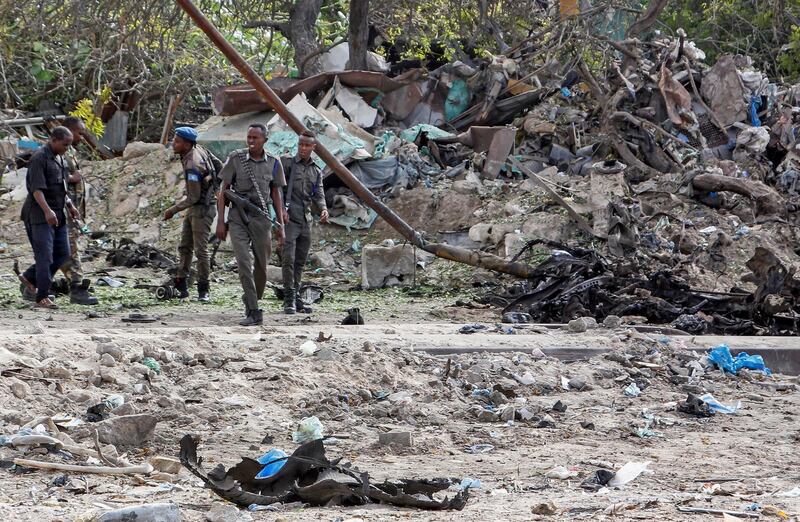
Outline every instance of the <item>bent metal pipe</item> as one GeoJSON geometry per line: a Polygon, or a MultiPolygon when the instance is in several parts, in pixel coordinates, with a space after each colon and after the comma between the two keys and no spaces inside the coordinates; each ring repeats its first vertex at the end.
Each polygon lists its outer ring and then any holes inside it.
{"type": "MultiPolygon", "coordinates": [[[[526,278],[532,274],[532,267],[522,263],[513,263],[494,255],[471,251],[450,245],[429,243],[425,241],[420,233],[415,230],[390,208],[382,202],[350,172],[348,168],[319,142],[314,151],[325,163],[353,192],[359,198],[413,245],[442,258],[478,267],[526,278]]],[[[299,134],[307,129],[270,87],[262,77],[258,75],[219,31],[190,0],[176,0],[177,4],[182,8],[230,62],[288,125],[299,134]]]]}

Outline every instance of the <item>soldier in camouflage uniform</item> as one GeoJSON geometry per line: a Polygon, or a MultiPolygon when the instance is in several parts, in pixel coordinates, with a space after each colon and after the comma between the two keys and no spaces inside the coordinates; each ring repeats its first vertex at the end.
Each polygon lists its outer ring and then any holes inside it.
{"type": "MultiPolygon", "coordinates": [[[[281,190],[286,184],[280,160],[264,150],[267,134],[264,124],[254,124],[247,131],[247,148],[234,151],[229,156],[220,173],[221,185],[217,206],[218,214],[223,217],[226,203],[225,191],[230,188],[264,211],[269,213],[268,202],[271,195],[273,207],[277,210],[277,220],[280,225],[275,231],[281,247],[283,242],[283,219],[281,190]]],[[[265,216],[240,207],[232,207],[228,215],[228,224],[222,219],[218,220],[216,235],[221,241],[225,240],[229,229],[233,248],[237,263],[240,281],[242,285],[246,316],[239,324],[243,326],[255,326],[263,323],[263,312],[258,306],[258,301],[263,295],[267,279],[267,268],[271,254],[271,224],[265,216]]]]}
{"type": "Polygon", "coordinates": [[[79,212],[79,219],[68,218],[68,230],[70,249],[70,257],[60,269],[70,282],[70,302],[85,305],[94,305],[98,303],[98,299],[89,293],[89,280],[83,278],[78,241],[80,237],[82,224],[86,217],[85,188],[85,182],[82,177],[75,147],[81,140],[86,128],[84,124],[79,118],[70,116],[64,119],[63,125],[70,130],[73,136],[72,144],[64,155],[69,173],[66,192],[79,212]]]}
{"type": "Polygon", "coordinates": [[[291,314],[298,312],[310,313],[311,309],[299,295],[302,272],[307,260],[311,244],[312,204],[320,214],[322,223],[328,223],[328,214],[321,171],[314,162],[311,156],[316,146],[316,137],[309,130],[299,135],[298,154],[291,158],[283,158],[284,173],[287,180],[287,188],[285,192],[285,240],[282,258],[282,270],[284,290],[284,313],[291,314]]]}
{"type": "Polygon", "coordinates": [[[197,288],[199,301],[206,302],[210,300],[209,290],[210,258],[207,246],[212,224],[216,215],[216,199],[214,183],[216,172],[211,153],[196,144],[198,133],[191,127],[180,127],[176,129],[173,141],[173,151],[180,155],[183,167],[186,190],[185,197],[166,210],[164,216],[165,220],[171,219],[176,213],[186,210],[184,219],[180,244],[178,249],[180,259],[175,284],[179,298],[185,298],[189,296],[187,281],[190,271],[193,253],[197,259],[197,288]]]}

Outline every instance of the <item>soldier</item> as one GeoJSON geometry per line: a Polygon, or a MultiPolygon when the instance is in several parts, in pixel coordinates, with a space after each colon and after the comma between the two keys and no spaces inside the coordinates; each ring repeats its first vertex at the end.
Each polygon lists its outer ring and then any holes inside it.
{"type": "MultiPolygon", "coordinates": [[[[217,202],[217,212],[223,217],[226,201],[225,190],[232,189],[255,207],[258,212],[241,205],[235,205],[230,210],[227,227],[223,219],[218,220],[216,231],[217,237],[223,242],[229,229],[243,292],[246,316],[239,324],[243,326],[259,325],[263,323],[263,312],[258,306],[258,301],[263,295],[267,277],[267,267],[271,254],[271,223],[261,212],[270,212],[267,203],[270,196],[275,209],[282,209],[281,190],[286,184],[281,162],[264,150],[267,134],[264,124],[254,124],[249,127],[247,135],[247,148],[234,151],[229,156],[221,171],[221,187],[217,202]]],[[[280,247],[283,242],[283,212],[278,211],[276,218],[278,222],[277,235],[280,247]]]]}
{"type": "Polygon", "coordinates": [[[70,302],[85,305],[94,305],[98,303],[98,299],[89,293],[89,280],[83,279],[78,242],[86,215],[85,196],[85,185],[77,158],[77,152],[75,148],[81,141],[86,128],[83,122],[79,118],[71,116],[63,119],[63,125],[71,132],[73,137],[72,144],[64,155],[69,173],[67,184],[67,192],[69,196],[79,213],[78,219],[68,219],[68,230],[70,249],[70,258],[60,267],[70,284],[70,302]]]}
{"type": "Polygon", "coordinates": [[[288,187],[285,192],[285,240],[282,258],[282,272],[284,288],[284,314],[293,314],[297,311],[310,313],[311,309],[304,303],[299,294],[302,271],[306,263],[311,243],[311,209],[312,203],[321,214],[320,222],[328,223],[328,215],[321,172],[311,157],[316,145],[316,136],[308,130],[299,135],[298,154],[291,158],[283,158],[283,165],[288,187]]]}
{"type": "Polygon", "coordinates": [[[49,295],[53,275],[70,256],[69,243],[66,222],[66,211],[72,219],[78,220],[78,211],[67,195],[66,186],[68,171],[63,155],[72,143],[72,133],[64,126],[54,128],[47,144],[35,152],[30,161],[26,177],[26,184],[28,195],[22,208],[21,217],[25,225],[26,232],[32,247],[35,261],[20,277],[23,287],[23,297],[27,293],[35,293],[36,307],[51,309],[58,308],[49,295]]]}
{"type": "Polygon", "coordinates": [[[197,259],[197,288],[199,301],[207,303],[210,299],[209,290],[210,258],[207,246],[212,224],[216,214],[216,202],[214,182],[216,168],[211,153],[196,145],[197,133],[192,127],[180,127],[176,129],[172,147],[174,152],[180,156],[183,168],[186,187],[186,195],[165,211],[163,219],[169,221],[176,213],[187,210],[184,218],[180,244],[178,248],[180,260],[176,277],[174,283],[180,299],[189,297],[187,281],[190,271],[193,252],[197,259]]]}

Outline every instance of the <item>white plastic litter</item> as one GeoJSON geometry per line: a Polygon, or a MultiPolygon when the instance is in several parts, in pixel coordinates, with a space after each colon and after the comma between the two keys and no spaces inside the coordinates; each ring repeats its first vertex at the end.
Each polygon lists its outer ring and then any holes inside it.
{"type": "Polygon", "coordinates": [[[310,340],[304,343],[300,346],[300,350],[303,355],[308,356],[313,355],[317,350],[317,344],[310,340]]]}
{"type": "Polygon", "coordinates": [[[324,428],[320,420],[315,416],[307,417],[301,420],[297,431],[293,432],[292,438],[293,442],[299,444],[318,439],[323,438],[324,428]]]}
{"type": "Polygon", "coordinates": [[[651,461],[645,462],[629,462],[617,471],[613,478],[609,481],[608,485],[611,487],[617,487],[622,486],[631,482],[644,472],[651,472],[647,468],[651,461]]]}
{"type": "Polygon", "coordinates": [[[800,486],[797,486],[791,490],[776,493],[775,496],[780,497],[785,497],[800,498],[800,486]]]}
{"type": "Polygon", "coordinates": [[[628,397],[638,397],[641,393],[641,391],[636,383],[633,382],[623,390],[624,395],[628,397]]]}
{"type": "Polygon", "coordinates": [[[552,478],[561,480],[565,480],[576,477],[579,474],[575,471],[572,471],[567,468],[563,466],[556,466],[544,475],[548,478],[552,478]]]}

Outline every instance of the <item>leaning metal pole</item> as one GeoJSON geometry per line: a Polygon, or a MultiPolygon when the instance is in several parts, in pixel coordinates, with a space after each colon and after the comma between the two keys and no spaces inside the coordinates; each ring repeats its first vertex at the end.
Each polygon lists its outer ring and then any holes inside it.
{"type": "MultiPolygon", "coordinates": [[[[422,236],[391,209],[381,201],[350,172],[348,168],[318,141],[315,149],[316,153],[353,193],[412,244],[437,256],[454,261],[526,278],[533,275],[532,267],[522,263],[511,263],[497,256],[479,252],[475,252],[449,245],[427,243],[422,236]]],[[[219,31],[190,0],[176,0],[177,4],[183,9],[252,86],[287,124],[298,134],[307,130],[303,123],[296,117],[270,87],[262,77],[258,75],[219,31]]]]}

